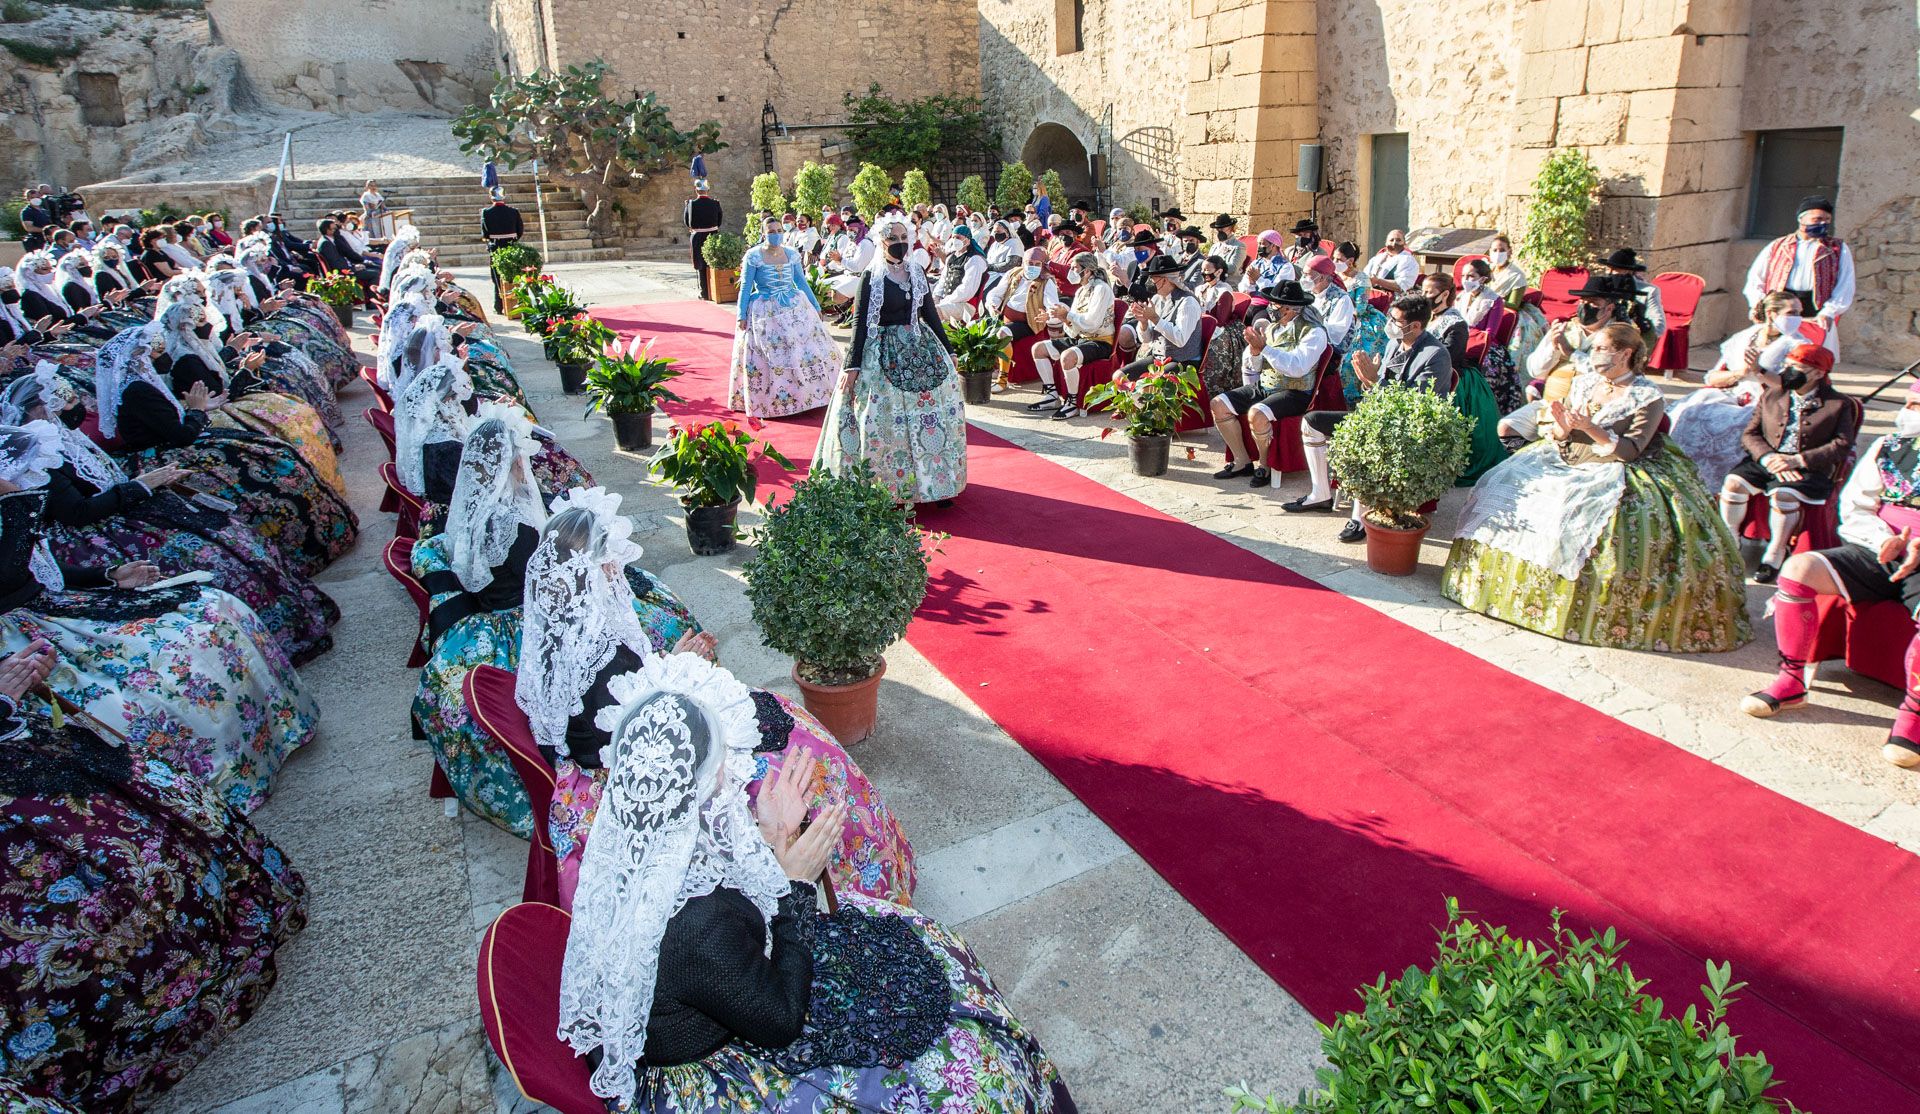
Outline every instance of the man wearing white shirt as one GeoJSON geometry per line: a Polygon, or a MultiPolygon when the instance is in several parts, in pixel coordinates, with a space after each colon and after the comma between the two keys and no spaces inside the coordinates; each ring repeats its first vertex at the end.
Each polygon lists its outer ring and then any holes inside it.
{"type": "Polygon", "coordinates": [[[1154,294],[1149,300],[1129,303],[1128,308],[1130,327],[1138,341],[1138,357],[1120,369],[1118,373],[1133,379],[1149,370],[1154,362],[1163,358],[1174,363],[1196,368],[1204,355],[1200,320],[1203,315],[1198,300],[1179,282],[1183,268],[1179,262],[1164,255],[1156,255],[1144,267],[1143,277],[1154,287],[1154,294]]]}
{"type": "Polygon", "coordinates": [[[1366,264],[1365,271],[1375,287],[1394,295],[1417,293],[1420,269],[1416,257],[1407,249],[1404,231],[1396,229],[1389,232],[1382,250],[1366,264]]]}
{"type": "Polygon", "coordinates": [[[1337,348],[1343,347],[1356,319],[1355,309],[1345,290],[1334,279],[1335,273],[1334,262],[1330,256],[1319,255],[1306,265],[1305,286],[1314,298],[1313,308],[1325,326],[1331,346],[1337,348]]]}
{"type": "Polygon", "coordinates": [[[1303,416],[1311,407],[1315,385],[1314,376],[1332,341],[1326,326],[1312,309],[1315,299],[1298,283],[1287,279],[1268,292],[1274,320],[1266,326],[1249,325],[1246,332],[1247,345],[1242,364],[1248,383],[1217,395],[1211,402],[1212,417],[1226,447],[1226,466],[1214,474],[1217,480],[1250,475],[1249,485],[1258,489],[1271,485],[1271,471],[1265,464],[1275,425],[1282,418],[1303,416]],[[1244,415],[1253,434],[1253,446],[1246,445],[1237,422],[1244,415]]]}
{"type": "Polygon", "coordinates": [[[1833,234],[1833,202],[1822,195],[1803,198],[1797,207],[1798,228],[1794,234],[1776,239],[1757,255],[1749,270],[1744,289],[1751,311],[1769,293],[1784,291],[1799,298],[1805,317],[1813,317],[1826,332],[1824,346],[1837,355],[1837,321],[1850,307],[1855,294],[1855,267],[1851,248],[1833,234]]]}

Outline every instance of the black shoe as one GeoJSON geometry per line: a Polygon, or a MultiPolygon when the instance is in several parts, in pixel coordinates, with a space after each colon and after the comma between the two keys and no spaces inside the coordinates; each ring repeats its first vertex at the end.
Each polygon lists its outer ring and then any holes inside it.
{"type": "Polygon", "coordinates": [[[1344,543],[1356,543],[1364,540],[1366,536],[1365,529],[1359,521],[1350,519],[1342,529],[1337,539],[1344,543]]]}
{"type": "Polygon", "coordinates": [[[1304,495],[1282,505],[1282,510],[1291,513],[1316,512],[1329,513],[1333,508],[1333,500],[1330,496],[1327,500],[1309,501],[1309,496],[1304,495]]]}
{"type": "Polygon", "coordinates": [[[1049,391],[1044,394],[1040,400],[1027,404],[1026,409],[1030,412],[1040,412],[1051,409],[1058,409],[1062,400],[1056,392],[1049,391]]]}
{"type": "Polygon", "coordinates": [[[1082,412],[1077,405],[1069,401],[1061,405],[1059,409],[1052,416],[1052,420],[1059,421],[1068,420],[1080,416],[1082,412]]]}
{"type": "Polygon", "coordinates": [[[1213,473],[1213,479],[1229,479],[1244,476],[1251,475],[1255,467],[1251,464],[1236,466],[1230,462],[1223,468],[1213,473]]]}
{"type": "Polygon", "coordinates": [[[1506,435],[1499,438],[1501,442],[1510,454],[1517,453],[1526,448],[1529,442],[1523,437],[1516,435],[1506,435]]]}
{"type": "Polygon", "coordinates": [[[1763,561],[1759,565],[1753,577],[1755,583],[1764,585],[1776,583],[1781,569],[1763,561]]]}
{"type": "Polygon", "coordinates": [[[1263,467],[1256,467],[1252,472],[1251,477],[1248,483],[1251,488],[1262,488],[1269,487],[1273,481],[1270,469],[1263,467]]]}

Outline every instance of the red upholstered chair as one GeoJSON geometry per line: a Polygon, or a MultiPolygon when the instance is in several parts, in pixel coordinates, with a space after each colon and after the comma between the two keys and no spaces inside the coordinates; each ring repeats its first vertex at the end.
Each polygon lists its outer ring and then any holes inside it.
{"type": "Polygon", "coordinates": [[[1097,242],[1103,237],[1108,223],[1103,219],[1094,219],[1089,222],[1090,234],[1091,238],[1097,242]]]}
{"type": "MultiPolygon", "coordinates": [[[[1205,396],[1202,387],[1202,396],[1197,399],[1197,408],[1186,412],[1176,421],[1175,432],[1182,433],[1211,428],[1213,423],[1210,408],[1210,401],[1205,396]]],[[[1211,315],[1203,315],[1200,322],[1202,341],[1202,359],[1219,327],[1219,321],[1211,315]]]]}
{"type": "MultiPolygon", "coordinates": [[[[1277,475],[1306,470],[1307,464],[1301,438],[1302,418],[1286,416],[1275,423],[1271,442],[1265,460],[1266,466],[1277,475]]],[[[1328,348],[1315,372],[1314,394],[1309,409],[1343,411],[1347,409],[1340,378],[1335,367],[1335,350],[1328,348]]],[[[1244,447],[1253,443],[1248,419],[1243,415],[1238,419],[1244,447]]],[[[1209,401],[1207,423],[1211,426],[1211,410],[1209,401]]]]}
{"type": "MultiPolygon", "coordinates": [[[[1799,532],[1789,548],[1794,554],[1839,546],[1841,542],[1838,532],[1838,501],[1841,487],[1852,470],[1856,454],[1849,452],[1831,471],[1835,489],[1824,504],[1803,507],[1799,532]]],[[[1771,541],[1770,515],[1770,499],[1763,494],[1750,498],[1741,534],[1746,540],[1771,541]]],[[[1843,401],[1854,409],[1856,431],[1863,420],[1863,404],[1857,399],[1847,396],[1843,401]]],[[[1816,338],[1809,343],[1820,343],[1816,338]]]]}
{"type": "Polygon", "coordinates": [[[1462,257],[1454,263],[1452,270],[1452,275],[1456,290],[1460,287],[1463,274],[1467,266],[1473,261],[1486,258],[1483,254],[1471,254],[1462,257]]]}
{"type": "Polygon", "coordinates": [[[558,864],[547,821],[556,784],[552,769],[535,741],[529,723],[514,698],[515,674],[493,666],[479,665],[469,672],[463,682],[463,695],[470,715],[486,734],[504,748],[530,799],[533,824],[522,901],[559,904],[558,864]]]}
{"type": "Polygon", "coordinates": [[[360,376],[370,388],[374,396],[378,409],[389,414],[393,413],[394,405],[391,396],[379,383],[377,369],[369,365],[362,365],[360,369],[360,376]]]}
{"type": "Polygon", "coordinates": [[[1542,297],[1541,308],[1550,322],[1572,318],[1578,310],[1579,301],[1571,292],[1584,286],[1590,277],[1587,268],[1553,268],[1540,275],[1539,286],[1542,297]]]}
{"type": "Polygon", "coordinates": [[[529,902],[506,908],[488,929],[481,943],[477,976],[478,1001],[489,1042],[523,1096],[554,1108],[564,1114],[605,1114],[606,1104],[591,1091],[588,1062],[557,1036],[560,1002],[560,983],[571,916],[553,904],[529,902]]]}
{"type": "Polygon", "coordinates": [[[390,501],[397,513],[396,536],[409,539],[417,539],[425,508],[423,501],[404,488],[397,475],[397,467],[391,462],[383,462],[379,467],[379,472],[387,490],[387,496],[381,505],[384,510],[390,501]]]}
{"type": "Polygon", "coordinates": [[[1370,306],[1383,313],[1387,312],[1391,306],[1393,299],[1393,295],[1381,290],[1373,290],[1368,293],[1367,298],[1370,306]]]}
{"type": "Polygon", "coordinates": [[[1490,343],[1490,334],[1482,329],[1474,329],[1470,328],[1468,333],[1469,339],[1466,351],[1466,361],[1475,366],[1480,366],[1483,362],[1490,343]]]}
{"type": "Polygon", "coordinates": [[[396,438],[394,417],[390,411],[376,408],[367,408],[364,412],[365,419],[379,437],[389,455],[389,461],[396,458],[396,438]]]}
{"type": "Polygon", "coordinates": [[[1504,348],[1510,344],[1520,316],[1502,303],[1498,303],[1489,313],[1487,319],[1483,323],[1489,331],[1491,345],[1504,348]]]}
{"type": "Polygon", "coordinates": [[[1906,686],[1905,655],[1916,630],[1914,620],[1897,601],[1878,601],[1859,608],[1836,596],[1821,596],[1817,605],[1820,625],[1811,661],[1842,660],[1849,669],[1901,690],[1906,686]]]}
{"type": "Polygon", "coordinates": [[[1667,328],[1649,357],[1648,368],[1656,370],[1687,370],[1689,365],[1690,343],[1690,324],[1703,294],[1705,282],[1701,276],[1682,272],[1665,272],[1654,277],[1651,282],[1660,292],[1667,328]]]}
{"type": "Polygon", "coordinates": [[[431,605],[431,595],[426,588],[411,572],[411,559],[416,539],[397,537],[390,541],[383,554],[383,561],[387,570],[404,588],[415,605],[418,612],[419,625],[407,664],[407,668],[418,668],[426,664],[430,655],[424,643],[431,605]]]}

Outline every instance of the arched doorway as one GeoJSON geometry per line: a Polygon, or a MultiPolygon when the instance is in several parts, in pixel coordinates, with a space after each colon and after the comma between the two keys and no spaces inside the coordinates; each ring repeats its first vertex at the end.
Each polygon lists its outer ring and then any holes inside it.
{"type": "Polygon", "coordinates": [[[1057,123],[1042,123],[1034,128],[1021,149],[1021,162],[1038,177],[1048,170],[1057,171],[1069,197],[1055,200],[1056,211],[1063,211],[1066,201],[1091,198],[1093,192],[1088,151],[1073,132],[1057,123]]]}

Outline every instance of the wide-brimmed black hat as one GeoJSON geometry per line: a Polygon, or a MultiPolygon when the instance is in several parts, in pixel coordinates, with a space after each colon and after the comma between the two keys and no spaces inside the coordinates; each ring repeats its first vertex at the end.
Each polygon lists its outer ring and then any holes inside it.
{"type": "Polygon", "coordinates": [[[1092,204],[1089,200],[1075,200],[1070,203],[1069,208],[1087,211],[1091,212],[1092,204]]]}
{"type": "Polygon", "coordinates": [[[1313,219],[1302,219],[1297,221],[1289,231],[1295,235],[1318,231],[1319,227],[1313,219]]]}
{"type": "Polygon", "coordinates": [[[1623,247],[1614,250],[1602,261],[1605,266],[1619,270],[1627,270],[1637,272],[1643,272],[1648,268],[1638,260],[1636,252],[1630,248],[1623,247]]]}
{"type": "Polygon", "coordinates": [[[1063,235],[1071,236],[1079,234],[1085,230],[1078,222],[1068,219],[1063,220],[1053,227],[1052,231],[1056,236],[1063,235]]]}
{"type": "Polygon", "coordinates": [[[1186,239],[1203,240],[1204,236],[1200,229],[1196,226],[1188,225],[1179,230],[1176,234],[1179,238],[1186,239]]]}
{"type": "Polygon", "coordinates": [[[1811,195],[1801,199],[1796,207],[1796,216],[1811,210],[1818,210],[1832,213],[1834,209],[1834,204],[1831,198],[1821,195],[1811,195]]]}
{"type": "Polygon", "coordinates": [[[1237,226],[1237,221],[1230,214],[1222,213],[1217,216],[1209,223],[1209,227],[1216,229],[1232,227],[1237,226]]]}
{"type": "Polygon", "coordinates": [[[1179,208],[1175,207],[1164,210],[1160,215],[1162,219],[1179,219],[1184,221],[1186,218],[1179,208]]]}
{"type": "Polygon", "coordinates": [[[1160,242],[1159,237],[1149,229],[1142,228],[1134,232],[1132,236],[1127,242],[1129,246],[1139,247],[1158,246],[1160,242]]]}
{"type": "Polygon", "coordinates": [[[1179,275],[1186,269],[1179,261],[1165,255],[1159,255],[1148,261],[1141,273],[1147,277],[1162,275],[1179,275]]]}
{"type": "Polygon", "coordinates": [[[1292,280],[1283,280],[1263,289],[1262,294],[1271,304],[1283,306],[1304,307],[1312,305],[1314,301],[1312,295],[1307,292],[1299,282],[1292,280]]]}
{"type": "Polygon", "coordinates": [[[1619,300],[1637,298],[1638,290],[1631,275],[1606,275],[1592,274],[1583,286],[1570,292],[1573,297],[1593,297],[1619,300]]]}

